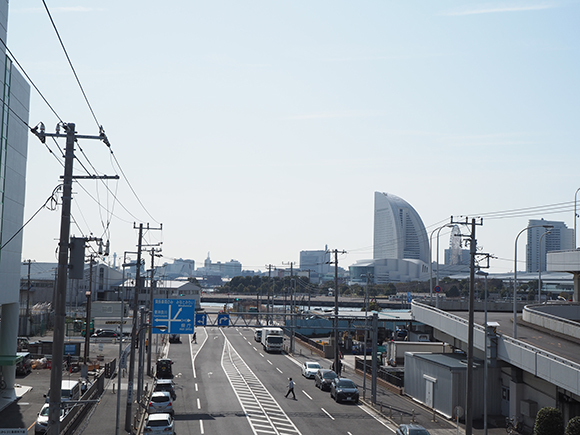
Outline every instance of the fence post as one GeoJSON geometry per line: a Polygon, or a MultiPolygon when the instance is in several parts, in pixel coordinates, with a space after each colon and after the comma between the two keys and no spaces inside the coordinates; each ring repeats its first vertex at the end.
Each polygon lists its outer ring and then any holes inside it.
{"type": "Polygon", "coordinates": [[[412,409],[412,417],[411,422],[414,423],[415,421],[415,411],[416,410],[412,409]]]}

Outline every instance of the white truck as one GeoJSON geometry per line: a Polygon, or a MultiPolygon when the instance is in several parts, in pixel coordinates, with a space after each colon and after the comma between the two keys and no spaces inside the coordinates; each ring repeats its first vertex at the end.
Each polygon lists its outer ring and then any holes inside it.
{"type": "Polygon", "coordinates": [[[262,329],[261,342],[263,347],[265,351],[270,352],[282,352],[283,347],[284,335],[282,328],[276,327],[266,327],[262,329]]]}

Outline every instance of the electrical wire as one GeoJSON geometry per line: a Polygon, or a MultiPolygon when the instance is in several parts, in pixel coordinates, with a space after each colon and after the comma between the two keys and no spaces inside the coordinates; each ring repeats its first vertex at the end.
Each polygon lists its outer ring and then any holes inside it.
{"type": "Polygon", "coordinates": [[[63,186],[59,184],[53,191],[51,195],[39,209],[25,222],[15,234],[0,247],[0,251],[2,251],[6,245],[12,241],[38,214],[45,207],[52,211],[56,210],[56,205],[58,202],[55,196],[56,192],[63,186]],[[51,207],[47,207],[50,203],[51,207]],[[51,204],[55,204],[54,208],[51,204]]]}
{"type": "Polygon", "coordinates": [[[67,60],[76,80],[79,87],[90,111],[96,123],[99,128],[101,127],[98,121],[91,105],[86,94],[78,76],[70,58],[54,21],[46,3],[45,0],[42,0],[44,6],[53,27],[67,60]]]}

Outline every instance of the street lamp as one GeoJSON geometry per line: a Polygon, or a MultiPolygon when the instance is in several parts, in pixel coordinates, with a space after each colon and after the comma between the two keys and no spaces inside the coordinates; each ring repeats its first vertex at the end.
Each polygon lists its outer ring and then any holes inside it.
{"type": "Polygon", "coordinates": [[[538,285],[538,300],[540,304],[541,302],[541,289],[542,281],[541,283],[542,263],[542,251],[541,246],[542,240],[547,234],[551,234],[551,231],[546,231],[540,236],[539,243],[539,264],[538,285]]]}
{"type": "Polygon", "coordinates": [[[577,211],[577,195],[580,190],[580,188],[578,188],[575,193],[574,208],[574,249],[578,248],[577,247],[577,240],[576,235],[577,233],[576,228],[576,221],[578,216],[577,211]]]}
{"type": "Polygon", "coordinates": [[[434,229],[430,234],[429,255],[430,284],[430,304],[432,304],[433,292],[433,281],[432,258],[432,239],[433,235],[437,230],[437,275],[436,286],[439,282],[439,235],[442,228],[449,227],[454,226],[448,223],[444,225],[434,229]]]}
{"type": "Polygon", "coordinates": [[[517,242],[519,237],[523,232],[533,228],[541,228],[552,229],[554,225],[533,225],[525,228],[520,231],[517,235],[515,239],[514,258],[514,274],[513,297],[513,338],[516,339],[517,337],[517,303],[516,299],[517,289],[517,242]]]}

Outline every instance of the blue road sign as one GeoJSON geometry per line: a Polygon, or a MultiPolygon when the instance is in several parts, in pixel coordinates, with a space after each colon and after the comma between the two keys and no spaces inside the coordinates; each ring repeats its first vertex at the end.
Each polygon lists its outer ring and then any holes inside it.
{"type": "Polygon", "coordinates": [[[197,313],[195,316],[195,325],[198,326],[206,326],[207,322],[207,314],[205,313],[197,313]]]}
{"type": "Polygon", "coordinates": [[[437,293],[441,292],[441,287],[439,286],[435,286],[434,289],[435,292],[437,293]]]}
{"type": "Polygon", "coordinates": [[[411,292],[407,292],[407,302],[410,303],[412,302],[412,299],[411,292]]]}
{"type": "Polygon", "coordinates": [[[217,325],[220,326],[229,326],[229,314],[218,314],[217,321],[217,325]]]}
{"type": "Polygon", "coordinates": [[[152,333],[187,334],[193,334],[194,330],[195,312],[195,299],[154,299],[153,304],[153,316],[152,320],[153,328],[152,333]],[[167,328],[164,331],[157,328],[163,326],[167,328]]]}

